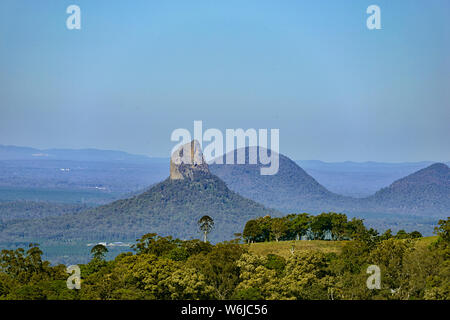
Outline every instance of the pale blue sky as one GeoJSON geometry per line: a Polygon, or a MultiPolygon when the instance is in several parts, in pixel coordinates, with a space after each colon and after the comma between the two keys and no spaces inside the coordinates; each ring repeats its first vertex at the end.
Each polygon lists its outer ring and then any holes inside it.
{"type": "Polygon", "coordinates": [[[450,58],[450,0],[344,1],[274,1],[253,0],[179,1],[41,0],[37,1],[1,0],[0,5],[0,143],[45,148],[92,148],[115,149],[154,156],[168,156],[175,143],[170,141],[170,132],[179,127],[193,130],[193,120],[203,120],[204,128],[280,128],[280,152],[296,159],[317,159],[327,161],[387,161],[450,160],[450,58]],[[81,6],[82,28],[79,32],[66,30],[66,9],[71,3],[81,6]],[[366,8],[372,4],[380,5],[382,30],[369,31],[366,27],[366,8]]]}

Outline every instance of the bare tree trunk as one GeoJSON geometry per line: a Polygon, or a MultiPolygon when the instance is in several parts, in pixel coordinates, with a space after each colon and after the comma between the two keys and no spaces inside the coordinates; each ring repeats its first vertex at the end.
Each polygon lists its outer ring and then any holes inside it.
{"type": "Polygon", "coordinates": [[[204,232],[204,243],[208,242],[207,241],[207,232],[204,232]]]}

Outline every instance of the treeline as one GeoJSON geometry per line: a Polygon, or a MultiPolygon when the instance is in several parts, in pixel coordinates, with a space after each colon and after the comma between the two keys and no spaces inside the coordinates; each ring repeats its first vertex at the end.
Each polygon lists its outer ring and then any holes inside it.
{"type": "Polygon", "coordinates": [[[379,236],[377,231],[371,228],[367,229],[364,225],[363,220],[355,218],[348,220],[346,214],[330,212],[331,213],[324,213],[314,216],[306,213],[298,214],[291,214],[284,217],[273,218],[269,216],[262,217],[248,221],[245,226],[243,233],[243,238],[248,242],[260,242],[285,240],[349,240],[361,237],[380,237],[380,241],[392,238],[403,239],[411,239],[423,237],[417,230],[410,233],[400,229],[394,237],[390,228],[383,234],[379,236]]]}
{"type": "Polygon", "coordinates": [[[18,300],[47,299],[101,300],[136,299],[201,299],[241,299],[250,300],[273,299],[320,299],[324,300],[351,299],[450,299],[450,263],[450,220],[440,220],[436,229],[437,239],[429,243],[413,239],[383,239],[368,232],[361,232],[354,240],[346,242],[339,253],[315,250],[294,251],[285,256],[272,254],[260,256],[248,251],[251,246],[234,241],[214,245],[197,240],[184,241],[149,233],[138,239],[133,252],[119,254],[113,261],[105,261],[106,246],[96,245],[92,250],[92,259],[88,264],[79,265],[81,272],[81,289],[68,290],[66,282],[68,277],[65,265],[51,266],[49,262],[42,260],[42,252],[37,245],[31,245],[29,249],[3,250],[0,255],[0,299],[18,300]],[[377,265],[381,271],[381,288],[371,290],[367,288],[367,268],[371,265],[377,265]]]}

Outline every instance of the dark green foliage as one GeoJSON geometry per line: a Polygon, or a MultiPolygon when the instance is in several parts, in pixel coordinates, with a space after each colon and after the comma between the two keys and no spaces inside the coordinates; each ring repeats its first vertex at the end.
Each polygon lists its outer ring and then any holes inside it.
{"type": "MultiPolygon", "coordinates": [[[[98,299],[102,300],[121,299],[241,299],[248,300],[283,299],[450,299],[449,235],[448,220],[439,222],[437,241],[428,246],[415,246],[415,239],[400,239],[384,235],[376,237],[374,241],[367,241],[367,236],[358,236],[356,240],[347,241],[341,252],[328,254],[318,251],[303,251],[285,258],[272,254],[263,257],[255,256],[246,250],[247,245],[240,245],[235,242],[227,242],[214,245],[196,240],[184,241],[148,233],[136,241],[136,253],[122,253],[111,261],[92,259],[88,264],[80,265],[82,282],[80,290],[69,290],[66,285],[67,274],[63,265],[52,266],[41,258],[42,252],[37,245],[31,244],[28,249],[3,250],[0,255],[0,299],[23,300],[48,299],[56,300],[69,299],[98,299]],[[381,289],[370,290],[366,287],[367,267],[373,264],[380,266],[382,274],[381,289]]],[[[372,238],[377,232],[365,230],[372,238]]],[[[358,230],[360,223],[350,221],[358,230]]],[[[285,220],[292,221],[293,215],[285,220]]],[[[400,232],[400,238],[406,233],[400,232]]],[[[264,222],[270,221],[267,217],[264,222]]]]}
{"type": "Polygon", "coordinates": [[[213,246],[209,243],[205,243],[197,239],[192,240],[184,241],[183,241],[181,245],[182,248],[187,252],[189,256],[198,254],[203,253],[207,253],[211,251],[213,246]]]}
{"type": "Polygon", "coordinates": [[[331,213],[323,213],[315,216],[304,213],[300,214],[290,214],[281,218],[272,218],[268,216],[251,220],[246,223],[243,234],[244,239],[250,242],[261,242],[275,240],[279,239],[284,240],[298,240],[305,237],[311,240],[345,240],[358,238],[367,241],[373,240],[377,235],[375,230],[371,229],[367,230],[361,219],[354,218],[348,222],[346,214],[329,212],[331,213]]]}
{"type": "Polygon", "coordinates": [[[392,230],[391,229],[387,229],[380,237],[380,240],[386,240],[391,238],[395,236],[392,234],[392,230]]]}
{"type": "Polygon", "coordinates": [[[259,289],[257,288],[245,288],[247,289],[242,289],[237,291],[235,295],[233,296],[233,300],[263,300],[263,296],[261,294],[259,289]]]}
{"type": "Polygon", "coordinates": [[[439,220],[438,225],[435,229],[435,233],[445,242],[450,242],[450,218],[447,218],[447,220],[439,220]]]}
{"type": "Polygon", "coordinates": [[[304,213],[300,214],[290,214],[281,218],[272,218],[268,216],[261,218],[250,220],[246,223],[243,234],[244,239],[248,242],[259,242],[270,241],[279,239],[284,240],[298,240],[303,237],[312,240],[357,240],[362,242],[372,248],[377,242],[393,238],[400,239],[414,239],[423,237],[417,230],[410,233],[400,229],[394,237],[390,229],[380,236],[377,231],[372,228],[366,228],[362,219],[351,218],[350,222],[345,214],[331,212],[329,213],[323,213],[315,216],[304,213]]]}
{"type": "MultiPolygon", "coordinates": [[[[403,229],[399,230],[395,236],[391,236],[390,238],[401,239],[414,239],[421,238],[422,236],[422,234],[420,232],[416,231],[410,232],[412,233],[408,233],[404,230],[403,229]]],[[[386,239],[386,237],[382,238],[385,239],[386,239]]],[[[389,239],[388,237],[387,239],[389,239]]]]}
{"type": "Polygon", "coordinates": [[[211,251],[207,253],[202,253],[192,257],[187,261],[187,265],[201,273],[206,277],[206,282],[214,288],[214,293],[213,298],[222,300],[225,299],[229,299],[232,297],[239,282],[240,269],[236,263],[237,261],[246,250],[240,245],[232,243],[219,243],[213,247],[211,251]]]}
{"type": "Polygon", "coordinates": [[[30,300],[53,299],[77,299],[77,292],[71,292],[67,290],[66,283],[67,275],[65,272],[65,266],[61,265],[55,266],[51,266],[49,262],[41,260],[42,252],[36,244],[30,244],[28,251],[21,248],[14,250],[2,250],[0,256],[0,299],[9,299],[14,300],[23,299],[30,300]]]}
{"type": "Polygon", "coordinates": [[[313,235],[314,239],[320,240],[324,240],[329,233],[331,233],[332,227],[332,217],[333,213],[327,214],[328,213],[323,213],[321,214],[313,217],[310,224],[310,229],[313,235]]]}
{"type": "Polygon", "coordinates": [[[97,244],[91,249],[91,253],[94,259],[103,260],[108,251],[107,247],[101,244],[97,244]]]}
{"type": "Polygon", "coordinates": [[[410,238],[415,239],[423,237],[421,233],[418,231],[414,231],[409,234],[410,238]]]}
{"type": "Polygon", "coordinates": [[[176,261],[185,261],[188,259],[189,255],[189,254],[185,248],[181,247],[175,247],[166,254],[166,257],[169,259],[176,261]]]}
{"type": "Polygon", "coordinates": [[[282,239],[285,240],[294,239],[298,240],[302,238],[302,237],[306,235],[309,229],[309,225],[311,220],[310,215],[306,213],[301,213],[303,214],[291,214],[286,217],[288,230],[286,236],[282,239]]]}
{"type": "Polygon", "coordinates": [[[286,264],[286,262],[284,258],[280,256],[273,254],[268,254],[267,257],[267,261],[265,265],[266,268],[270,270],[275,270],[278,276],[280,276],[284,271],[286,264]]]}

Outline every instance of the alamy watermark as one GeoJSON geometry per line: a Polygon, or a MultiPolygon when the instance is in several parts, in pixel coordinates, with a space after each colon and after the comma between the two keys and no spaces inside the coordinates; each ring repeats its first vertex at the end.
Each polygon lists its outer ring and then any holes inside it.
{"type": "Polygon", "coordinates": [[[67,288],[71,290],[76,289],[78,290],[81,289],[81,271],[79,266],[77,265],[72,265],[68,267],[67,268],[65,272],[70,274],[66,282],[67,288]]]}
{"type": "Polygon", "coordinates": [[[365,273],[370,274],[366,282],[367,287],[369,290],[380,289],[381,289],[381,270],[379,266],[375,265],[369,265],[365,273]]]}
{"type": "Polygon", "coordinates": [[[380,30],[381,28],[381,10],[379,6],[375,5],[371,5],[367,8],[366,13],[371,15],[366,19],[366,25],[369,30],[380,30]]]}
{"type": "MultiPolygon", "coordinates": [[[[66,20],[66,26],[68,30],[81,30],[81,8],[77,5],[72,4],[68,6],[66,10],[66,14],[70,14],[69,15],[66,20]]],[[[366,13],[371,15],[366,19],[366,25],[369,30],[381,30],[381,10],[379,6],[374,4],[367,7],[366,13]]]]}
{"type": "MultiPolygon", "coordinates": [[[[79,265],[72,265],[66,268],[66,272],[70,274],[66,282],[68,290],[75,290],[73,289],[81,290],[81,271],[79,265]]],[[[371,265],[367,267],[366,273],[371,275],[367,278],[366,285],[369,290],[381,289],[381,270],[379,266],[375,265],[371,265]]],[[[294,248],[292,245],[291,249],[291,253],[294,254],[294,248]]],[[[396,290],[391,290],[392,293],[395,293],[396,290]]]]}
{"type": "Polygon", "coordinates": [[[79,6],[75,5],[71,5],[67,7],[66,12],[66,13],[71,15],[66,19],[66,25],[67,29],[72,30],[80,30],[81,28],[81,10],[79,6]]]}
{"type": "MultiPolygon", "coordinates": [[[[270,148],[268,145],[268,129],[238,129],[225,129],[225,136],[220,129],[210,128],[203,132],[203,121],[194,121],[194,132],[193,137],[188,129],[181,128],[175,129],[171,135],[171,140],[179,143],[172,149],[172,154],[181,147],[186,148],[190,148],[190,142],[194,140],[198,141],[203,152],[206,163],[224,164],[224,157],[226,164],[246,164],[246,153],[248,150],[248,164],[258,164],[267,165],[260,168],[260,175],[275,175],[279,169],[279,129],[270,129],[270,148]],[[204,147],[204,142],[210,142],[204,147]],[[235,157],[235,149],[236,151],[236,160],[235,157]]],[[[192,164],[189,150],[183,153],[187,156],[181,158],[180,161],[187,164],[192,164]]]]}

